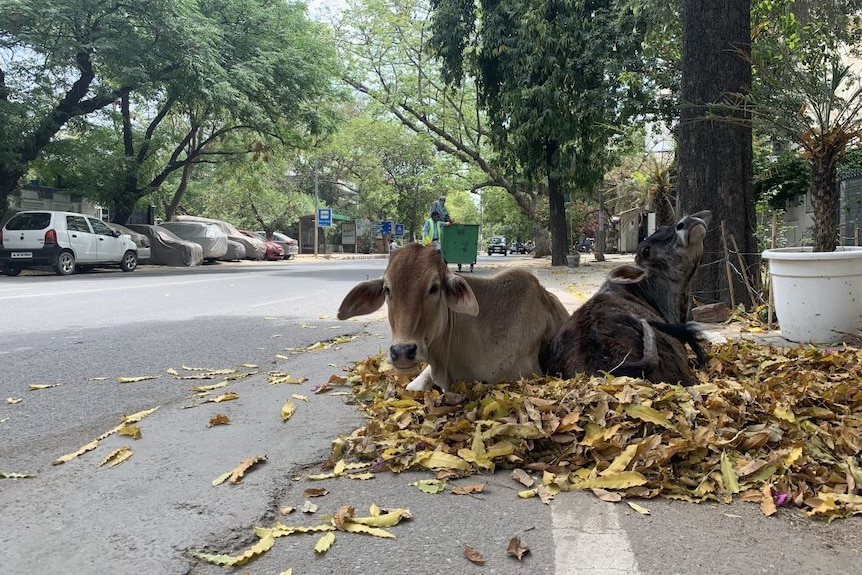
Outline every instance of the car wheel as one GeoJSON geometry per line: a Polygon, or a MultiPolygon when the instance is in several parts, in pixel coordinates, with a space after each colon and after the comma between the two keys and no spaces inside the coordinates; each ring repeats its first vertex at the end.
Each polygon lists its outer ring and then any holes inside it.
{"type": "Polygon", "coordinates": [[[289,260],[292,258],[292,254],[288,254],[284,256],[284,259],[289,260]]]}
{"type": "Polygon", "coordinates": [[[76,266],[74,254],[70,251],[66,250],[61,252],[58,256],[55,268],[57,275],[65,276],[73,274],[76,266]]]}
{"type": "Polygon", "coordinates": [[[4,275],[12,277],[17,276],[22,272],[22,268],[16,265],[7,262],[2,264],[2,272],[4,275]]]}
{"type": "Polygon", "coordinates": [[[124,272],[129,272],[134,271],[137,267],[137,256],[134,251],[128,250],[124,255],[120,263],[120,269],[124,272]]]}

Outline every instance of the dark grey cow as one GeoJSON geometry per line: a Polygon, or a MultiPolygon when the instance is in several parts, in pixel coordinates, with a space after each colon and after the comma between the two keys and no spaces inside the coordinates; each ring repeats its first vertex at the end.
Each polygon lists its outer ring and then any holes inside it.
{"type": "Polygon", "coordinates": [[[706,360],[695,333],[686,323],[691,281],[703,255],[703,241],[711,215],[708,210],[684,217],[674,226],[661,227],[639,244],[634,265],[623,265],[612,270],[598,292],[573,313],[552,341],[548,373],[570,378],[579,373],[625,375],[645,378],[655,383],[662,382],[693,384],[695,380],[690,369],[685,343],[691,345],[701,363],[706,360]]]}

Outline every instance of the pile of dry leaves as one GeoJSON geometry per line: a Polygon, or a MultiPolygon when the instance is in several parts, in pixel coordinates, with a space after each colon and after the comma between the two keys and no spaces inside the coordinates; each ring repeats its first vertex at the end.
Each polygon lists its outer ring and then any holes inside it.
{"type": "Polygon", "coordinates": [[[690,389],[629,378],[532,379],[509,383],[455,387],[458,397],[404,391],[404,378],[379,356],[357,363],[348,377],[368,423],[333,444],[333,461],[345,455],[375,461],[376,467],[397,472],[425,467],[446,476],[488,472],[501,467],[543,471],[542,486],[519,493],[522,497],[539,496],[545,501],[561,490],[590,489],[605,499],[662,497],[692,501],[729,501],[734,497],[758,503],[766,516],[775,512],[776,506],[791,505],[805,509],[807,515],[831,519],[862,513],[862,390],[862,351],[855,349],[776,348],[738,339],[712,348],[710,365],[698,374],[700,384],[690,389]]]}

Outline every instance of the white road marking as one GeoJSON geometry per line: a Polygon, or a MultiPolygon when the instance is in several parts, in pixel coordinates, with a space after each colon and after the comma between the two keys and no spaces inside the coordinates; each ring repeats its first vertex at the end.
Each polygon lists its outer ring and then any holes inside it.
{"type": "Polygon", "coordinates": [[[0,296],[0,300],[4,300],[28,298],[42,298],[53,295],[65,296],[72,295],[89,294],[113,291],[124,291],[132,289],[139,289],[160,288],[203,283],[208,284],[218,281],[235,281],[243,276],[231,276],[223,278],[211,278],[196,280],[189,280],[177,282],[170,282],[152,283],[136,285],[125,284],[114,287],[100,288],[96,289],[92,288],[49,292],[44,291],[37,293],[30,293],[7,296],[0,296]]]}
{"type": "Polygon", "coordinates": [[[620,528],[616,505],[578,494],[570,494],[576,496],[554,500],[551,504],[551,509],[555,554],[555,575],[639,575],[638,565],[625,531],[620,528]]]}
{"type": "Polygon", "coordinates": [[[293,301],[305,299],[304,296],[298,296],[294,297],[276,300],[271,301],[257,304],[247,306],[253,308],[256,307],[263,307],[293,301]]]}

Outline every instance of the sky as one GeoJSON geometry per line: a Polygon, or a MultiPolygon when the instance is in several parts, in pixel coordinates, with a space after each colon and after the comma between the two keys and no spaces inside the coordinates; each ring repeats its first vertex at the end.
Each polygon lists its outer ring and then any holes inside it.
{"type": "Polygon", "coordinates": [[[323,14],[328,9],[334,11],[338,11],[342,9],[346,6],[346,0],[307,0],[308,10],[308,14],[313,17],[323,14]]]}

